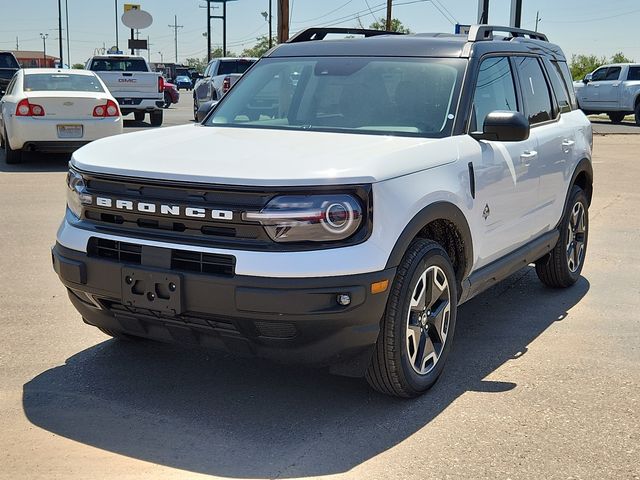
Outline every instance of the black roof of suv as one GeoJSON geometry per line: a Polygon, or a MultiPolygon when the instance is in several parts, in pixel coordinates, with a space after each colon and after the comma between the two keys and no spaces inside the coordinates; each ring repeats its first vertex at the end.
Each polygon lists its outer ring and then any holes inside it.
{"type": "Polygon", "coordinates": [[[268,57],[321,56],[391,56],[414,57],[454,57],[471,58],[494,52],[517,53],[533,53],[561,61],[565,61],[565,57],[560,47],[549,42],[546,36],[537,32],[509,27],[485,25],[473,25],[469,35],[459,35],[439,33],[406,34],[362,29],[336,28],[312,28],[304,30],[293,37],[286,43],[280,45],[264,55],[268,57]],[[320,41],[333,34],[365,36],[363,38],[344,38],[327,41],[320,41]],[[494,36],[494,32],[508,33],[508,36],[494,36]]]}

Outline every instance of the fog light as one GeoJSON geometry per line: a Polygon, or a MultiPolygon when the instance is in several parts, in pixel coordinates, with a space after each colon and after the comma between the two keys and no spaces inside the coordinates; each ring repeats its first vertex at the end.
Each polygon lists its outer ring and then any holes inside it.
{"type": "Polygon", "coordinates": [[[339,305],[346,306],[350,304],[351,302],[351,298],[349,294],[338,294],[337,297],[337,302],[339,305]]]}

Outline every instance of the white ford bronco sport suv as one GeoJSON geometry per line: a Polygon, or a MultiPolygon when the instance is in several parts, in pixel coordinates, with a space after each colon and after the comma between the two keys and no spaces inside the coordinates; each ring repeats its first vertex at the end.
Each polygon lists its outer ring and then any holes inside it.
{"type": "Polygon", "coordinates": [[[68,176],[68,207],[53,249],[53,265],[84,321],[115,337],[185,342],[274,360],[328,366],[335,374],[364,375],[376,390],[398,396],[417,396],[433,385],[442,371],[453,341],[458,305],[532,262],[541,281],[551,287],[569,287],[579,278],[587,249],[588,209],[592,194],[592,133],[589,121],[577,107],[563,51],[541,34],[513,28],[478,25],[466,36],[438,34],[394,35],[387,32],[343,29],[308,29],[269,52],[246,73],[200,124],[146,131],[97,141],[74,152],[68,176]],[[362,38],[324,39],[337,32],[362,38]]]}

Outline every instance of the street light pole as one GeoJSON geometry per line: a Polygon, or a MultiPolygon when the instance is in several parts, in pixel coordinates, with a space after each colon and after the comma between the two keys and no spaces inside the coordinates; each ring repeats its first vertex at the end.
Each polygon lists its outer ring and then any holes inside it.
{"type": "Polygon", "coordinates": [[[66,34],[66,39],[67,59],[67,63],[69,67],[70,69],[71,67],[70,52],[69,27],[68,6],[68,0],[65,0],[65,12],[66,34]]]}
{"type": "Polygon", "coordinates": [[[269,0],[269,48],[272,48],[272,36],[273,38],[272,31],[272,0],[269,0]]]}
{"type": "Polygon", "coordinates": [[[207,0],[207,61],[210,62],[211,60],[211,0],[207,0]]]}
{"type": "Polygon", "coordinates": [[[64,68],[63,53],[63,49],[62,26],[62,11],[61,0],[58,0],[58,26],[59,52],[60,64],[60,68],[64,68]]]}
{"type": "Polygon", "coordinates": [[[163,61],[163,54],[160,50],[158,53],[161,57],[161,63],[165,63],[163,61]]]}
{"type": "Polygon", "coordinates": [[[40,33],[40,37],[42,38],[43,42],[43,68],[46,68],[46,40],[49,35],[48,33],[46,34],[40,33]]]}

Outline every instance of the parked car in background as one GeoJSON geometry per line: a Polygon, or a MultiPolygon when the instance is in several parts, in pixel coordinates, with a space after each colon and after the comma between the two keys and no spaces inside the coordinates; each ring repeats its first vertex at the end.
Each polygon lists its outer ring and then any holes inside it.
{"type": "Polygon", "coordinates": [[[164,81],[164,108],[168,108],[172,104],[177,104],[179,101],[180,94],[175,84],[164,81]]]}
{"type": "Polygon", "coordinates": [[[627,63],[623,64],[614,64],[601,66],[593,72],[586,75],[582,81],[574,82],[578,104],[586,115],[606,113],[613,123],[621,123],[626,115],[634,114],[636,124],[640,126],[640,64],[634,63],[627,63]]]}
{"type": "Polygon", "coordinates": [[[194,110],[194,118],[197,119],[197,113],[201,103],[213,100],[220,100],[222,97],[241,76],[256,62],[257,58],[218,58],[211,61],[207,66],[201,78],[197,80],[193,88],[194,110]]]}
{"type": "Polygon", "coordinates": [[[181,75],[176,78],[176,84],[178,91],[182,88],[189,90],[193,89],[192,88],[192,81],[190,77],[190,76],[185,75],[181,75]]]}
{"type": "Polygon", "coordinates": [[[100,78],[92,72],[83,70],[37,69],[20,69],[9,84],[5,95],[0,101],[0,137],[7,163],[20,163],[23,151],[72,151],[93,140],[116,134],[122,133],[122,117],[116,101],[100,78]]]}
{"type": "Polygon", "coordinates": [[[90,58],[86,65],[86,69],[96,72],[106,85],[119,104],[123,116],[133,112],[136,121],[143,121],[147,112],[150,116],[150,123],[154,126],[159,126],[163,123],[164,89],[164,79],[160,73],[152,71],[145,57],[124,55],[101,55],[90,58]]]}
{"type": "Polygon", "coordinates": [[[8,85],[14,75],[20,68],[20,66],[16,58],[12,52],[0,52],[0,98],[3,96],[8,85]]]}

